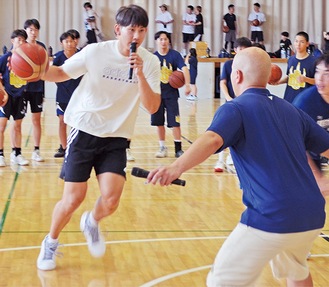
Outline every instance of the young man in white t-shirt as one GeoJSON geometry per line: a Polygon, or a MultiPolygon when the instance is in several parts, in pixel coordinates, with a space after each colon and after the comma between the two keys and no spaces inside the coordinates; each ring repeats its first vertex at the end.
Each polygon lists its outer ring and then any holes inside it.
{"type": "Polygon", "coordinates": [[[183,16],[183,26],[182,30],[183,38],[183,47],[182,56],[186,57],[188,50],[189,52],[189,43],[193,41],[195,37],[194,34],[195,34],[195,30],[196,16],[194,13],[194,8],[192,5],[188,5],[187,8],[186,12],[183,16]]]}
{"type": "Polygon", "coordinates": [[[171,14],[168,10],[168,6],[165,4],[163,4],[160,6],[159,7],[161,11],[157,16],[155,20],[156,24],[156,31],[164,31],[168,33],[170,37],[169,39],[170,41],[171,47],[172,45],[172,41],[171,36],[173,32],[173,24],[174,20],[171,14]]]}
{"type": "Polygon", "coordinates": [[[117,12],[114,30],[118,39],[86,46],[82,51],[69,58],[63,65],[58,67],[52,66],[46,74],[44,80],[59,82],[83,76],[79,85],[75,90],[69,103],[64,116],[65,123],[72,127],[69,138],[61,175],[65,181],[62,199],[55,205],[50,231],[43,241],[37,263],[37,267],[42,270],[52,270],[56,268],[55,258],[57,254],[59,234],[69,221],[74,211],[78,208],[85,198],[87,190],[87,184],[92,168],[95,170],[101,194],[94,206],[93,210],[82,215],[80,226],[87,240],[90,253],[95,257],[103,256],[105,252],[105,243],[98,226],[101,219],[114,213],[118,207],[125,181],[126,156],[127,140],[132,137],[140,102],[151,115],[158,110],[160,103],[160,66],[158,58],[140,46],[145,38],[147,32],[148,18],[146,11],[138,5],[122,6],[117,12]],[[136,52],[130,52],[130,46],[134,41],[137,46],[136,52]],[[130,69],[134,69],[132,79],[128,79],[130,69]]]}

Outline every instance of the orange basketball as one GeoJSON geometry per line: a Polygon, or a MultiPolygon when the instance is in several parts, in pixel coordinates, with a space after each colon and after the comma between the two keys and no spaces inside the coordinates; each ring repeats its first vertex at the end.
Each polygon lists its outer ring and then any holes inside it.
{"type": "Polygon", "coordinates": [[[258,19],[254,19],[252,22],[253,26],[259,26],[260,23],[258,19]]]}
{"type": "Polygon", "coordinates": [[[183,85],[184,87],[185,81],[183,72],[179,71],[175,70],[177,71],[173,71],[171,75],[169,77],[169,83],[172,87],[177,89],[182,87],[183,85]]]}
{"type": "Polygon", "coordinates": [[[229,30],[230,30],[228,26],[223,25],[222,27],[222,31],[225,33],[229,32],[229,30]]]}
{"type": "Polygon", "coordinates": [[[26,81],[30,82],[34,82],[40,80],[41,78],[49,68],[49,61],[47,52],[41,45],[37,44],[24,43],[14,50],[10,60],[11,70],[20,78],[26,81]]]}
{"type": "Polygon", "coordinates": [[[268,82],[269,84],[278,82],[281,78],[282,76],[282,72],[281,68],[277,65],[272,63],[271,66],[271,72],[268,82]]]}

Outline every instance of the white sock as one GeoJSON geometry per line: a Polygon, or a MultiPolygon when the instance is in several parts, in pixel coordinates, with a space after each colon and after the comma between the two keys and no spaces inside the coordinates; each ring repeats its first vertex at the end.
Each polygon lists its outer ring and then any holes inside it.
{"type": "Polygon", "coordinates": [[[165,141],[161,140],[159,142],[160,148],[165,147],[165,141]]]}
{"type": "Polygon", "coordinates": [[[54,244],[58,242],[58,239],[55,239],[51,238],[50,234],[48,234],[48,239],[47,240],[50,244],[54,244]]]}
{"type": "Polygon", "coordinates": [[[92,212],[90,212],[88,217],[88,221],[91,226],[93,227],[97,227],[98,225],[98,223],[94,218],[92,214],[92,212]]]}

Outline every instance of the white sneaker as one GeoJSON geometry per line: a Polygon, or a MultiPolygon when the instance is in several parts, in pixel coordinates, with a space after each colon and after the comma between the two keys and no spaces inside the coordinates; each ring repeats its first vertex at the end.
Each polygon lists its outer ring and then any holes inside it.
{"type": "Polygon", "coordinates": [[[48,242],[48,239],[49,235],[47,235],[42,242],[41,247],[40,253],[37,260],[37,268],[41,270],[52,270],[56,268],[55,256],[61,255],[57,251],[59,244],[58,242],[52,244],[48,242]]]}
{"type": "Polygon", "coordinates": [[[91,212],[84,212],[81,218],[80,224],[80,228],[82,232],[83,232],[88,244],[88,249],[92,256],[97,257],[101,257],[105,254],[106,248],[105,242],[98,225],[94,227],[90,225],[88,220],[90,213],[91,212]]]}
{"type": "Polygon", "coordinates": [[[168,153],[167,147],[161,147],[160,149],[155,155],[156,158],[163,158],[167,157],[168,153]]]}
{"type": "Polygon", "coordinates": [[[6,166],[5,157],[4,156],[0,156],[0,167],[5,167],[6,166]]]}
{"type": "Polygon", "coordinates": [[[135,161],[135,159],[132,154],[130,149],[126,149],[126,153],[127,161],[135,161]]]}
{"type": "Polygon", "coordinates": [[[44,159],[40,154],[40,150],[34,150],[32,154],[31,158],[33,161],[42,162],[44,161],[44,159]]]}
{"type": "Polygon", "coordinates": [[[19,166],[24,166],[29,165],[29,161],[25,159],[25,157],[20,154],[17,157],[12,151],[11,156],[11,162],[14,164],[21,165],[19,166]]]}
{"type": "Polygon", "coordinates": [[[224,170],[224,165],[222,161],[217,161],[215,165],[214,170],[216,172],[223,172],[224,170]]]}

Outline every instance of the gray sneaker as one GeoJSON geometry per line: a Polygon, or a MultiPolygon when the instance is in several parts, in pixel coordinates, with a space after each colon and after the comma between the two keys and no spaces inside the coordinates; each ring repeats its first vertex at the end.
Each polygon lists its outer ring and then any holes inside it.
{"type": "Polygon", "coordinates": [[[57,252],[57,247],[58,249],[59,244],[58,242],[53,244],[49,243],[48,240],[49,235],[47,235],[44,239],[41,246],[41,250],[37,260],[37,268],[41,270],[46,270],[46,271],[55,269],[56,267],[55,257],[60,255],[62,253],[57,252]]]}
{"type": "Polygon", "coordinates": [[[164,158],[168,156],[168,152],[167,147],[161,147],[160,149],[155,155],[156,158],[164,158]]]}
{"type": "Polygon", "coordinates": [[[93,257],[101,257],[105,254],[106,248],[105,242],[103,237],[99,229],[99,226],[95,227],[91,226],[88,222],[88,218],[90,214],[90,212],[84,212],[81,218],[80,224],[80,228],[82,232],[83,232],[88,244],[89,251],[93,257]]]}

